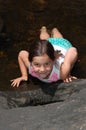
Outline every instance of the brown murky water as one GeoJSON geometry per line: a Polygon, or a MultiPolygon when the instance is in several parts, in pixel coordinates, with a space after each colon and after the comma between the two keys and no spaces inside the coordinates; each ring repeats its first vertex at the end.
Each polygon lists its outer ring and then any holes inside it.
{"type": "MultiPolygon", "coordinates": [[[[41,0],[38,2],[37,0],[33,0],[36,2],[32,2],[30,1],[23,5],[24,2],[18,3],[18,13],[17,11],[17,7],[14,11],[10,5],[9,4],[10,10],[7,10],[9,11],[4,13],[8,13],[8,18],[6,14],[6,19],[8,27],[8,31],[11,30],[13,35],[13,38],[10,45],[8,43],[2,46],[4,47],[0,50],[0,90],[13,90],[13,89],[10,85],[10,79],[16,78],[16,77],[20,76],[20,73],[17,61],[17,56],[19,51],[23,49],[27,49],[28,47],[34,39],[38,34],[41,26],[46,25],[50,31],[53,27],[58,27],[61,32],[62,32],[63,36],[72,42],[75,47],[77,47],[79,54],[79,58],[80,62],[77,65],[75,69],[75,72],[78,78],[86,78],[86,31],[85,25],[86,21],[86,1],[84,0],[76,0],[71,1],[65,0],[64,2],[61,0],[48,0],[47,2],[43,0],[41,0]],[[15,16],[14,14],[17,14],[15,20],[15,16]],[[12,19],[10,21],[10,15],[12,19]],[[25,34],[25,38],[24,36],[25,34]]],[[[13,5],[16,5],[14,4],[10,3],[13,5]]]]}

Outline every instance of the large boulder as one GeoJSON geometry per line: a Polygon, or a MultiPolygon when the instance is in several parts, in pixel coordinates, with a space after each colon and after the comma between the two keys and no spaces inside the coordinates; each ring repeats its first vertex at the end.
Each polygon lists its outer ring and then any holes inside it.
{"type": "Polygon", "coordinates": [[[52,83],[48,84],[48,83],[39,82],[39,80],[33,80],[33,84],[32,82],[26,83],[28,82],[23,82],[20,86],[20,88],[23,88],[31,86],[31,87],[36,86],[38,86],[36,87],[38,88],[34,87],[36,89],[29,90],[29,89],[25,91],[18,90],[10,91],[6,91],[0,92],[0,102],[1,102],[0,104],[2,109],[4,108],[8,109],[18,107],[33,106],[38,105],[42,105],[51,103],[56,102],[62,102],[70,98],[72,94],[79,92],[81,89],[85,88],[86,81],[81,79],[80,81],[80,79],[69,83],[62,83],[62,81],[56,82],[57,83],[52,83]],[[38,85],[37,82],[38,81],[38,85]]]}
{"type": "MultiPolygon", "coordinates": [[[[24,91],[20,91],[0,92],[0,129],[3,130],[16,130],[14,129],[21,130],[86,130],[86,79],[81,79],[68,83],[56,83],[51,85],[45,84],[41,85],[40,88],[36,89],[37,90],[24,91]],[[23,107],[26,106],[28,107],[23,107]]],[[[28,84],[24,83],[23,86],[25,86],[28,84]]]]}

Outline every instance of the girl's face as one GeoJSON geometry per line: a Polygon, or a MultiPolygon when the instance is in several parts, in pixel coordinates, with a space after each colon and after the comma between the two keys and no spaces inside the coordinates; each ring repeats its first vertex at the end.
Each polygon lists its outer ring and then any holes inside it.
{"type": "Polygon", "coordinates": [[[36,73],[42,78],[48,78],[52,70],[54,61],[53,61],[49,58],[47,54],[45,54],[41,56],[36,56],[34,57],[32,63],[31,61],[32,66],[34,69],[35,73],[36,73]]]}

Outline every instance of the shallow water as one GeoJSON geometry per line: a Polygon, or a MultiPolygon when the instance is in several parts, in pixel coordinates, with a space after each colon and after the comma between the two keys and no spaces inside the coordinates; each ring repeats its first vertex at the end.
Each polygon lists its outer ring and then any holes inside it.
{"type": "MultiPolygon", "coordinates": [[[[78,61],[79,59],[79,61],[74,71],[75,71],[75,75],[79,78],[86,78],[86,33],[85,22],[86,24],[86,1],[84,0],[73,0],[68,2],[68,0],[65,0],[64,2],[61,0],[53,0],[55,1],[49,0],[46,3],[44,0],[40,0],[39,4],[37,3],[27,3],[24,8],[23,5],[23,1],[21,6],[20,4],[19,8],[17,8],[21,10],[21,14],[19,18],[17,18],[17,22],[16,21],[13,16],[12,22],[10,19],[10,16],[14,14],[15,13],[11,12],[11,9],[7,12],[4,13],[8,13],[8,18],[6,19],[8,24],[8,30],[12,30],[13,38],[11,41],[6,43],[0,44],[0,46],[2,45],[2,47],[0,51],[0,90],[14,90],[10,85],[10,79],[16,78],[16,77],[20,76],[20,73],[17,61],[17,56],[19,51],[23,49],[27,49],[29,45],[34,39],[38,34],[41,26],[45,25],[49,28],[47,29],[50,30],[54,27],[58,27],[60,31],[63,35],[66,38],[71,41],[74,46],[77,47],[79,55],[78,61]],[[26,37],[24,37],[24,34],[20,32],[19,33],[20,29],[22,32],[22,30],[26,32],[26,37]],[[24,18],[24,13],[27,13],[28,19],[27,17],[27,22],[25,21],[26,15],[24,18]],[[14,22],[16,22],[18,25],[14,24],[15,25],[13,29],[13,26],[9,23],[13,23],[14,22]],[[21,24],[20,28],[17,26],[21,24]],[[23,12],[26,11],[26,7],[27,8],[27,12],[23,12]],[[23,19],[20,22],[21,17],[23,19]],[[19,35],[17,34],[20,33],[19,35]],[[23,10],[22,8],[23,6],[23,10]],[[29,17],[28,15],[29,13],[29,17]]],[[[8,6],[11,7],[11,5],[8,6]]],[[[17,13],[17,12],[18,11],[14,12],[17,13]]]]}

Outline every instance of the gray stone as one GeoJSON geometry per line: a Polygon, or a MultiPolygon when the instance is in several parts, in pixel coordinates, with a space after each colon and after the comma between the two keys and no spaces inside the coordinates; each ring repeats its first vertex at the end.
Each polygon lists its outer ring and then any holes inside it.
{"type": "Polygon", "coordinates": [[[8,95],[10,98],[10,100],[3,100],[1,101],[8,104],[8,101],[14,101],[16,105],[13,106],[18,108],[15,108],[9,109],[9,106],[7,110],[5,105],[4,109],[3,107],[2,110],[0,107],[0,130],[44,130],[86,130],[86,79],[80,79],[69,83],[61,83],[57,85],[57,83],[52,86],[52,88],[55,87],[54,90],[56,87],[56,91],[55,91],[53,96],[52,92],[53,93],[52,89],[49,89],[49,94],[45,86],[44,89],[46,92],[42,90],[43,88],[40,88],[36,90],[27,91],[27,93],[25,92],[1,92],[0,95],[1,98],[7,99],[8,95]],[[21,107],[24,105],[26,98],[27,97],[29,97],[30,96],[29,101],[28,99],[29,104],[31,100],[35,100],[32,107],[30,104],[25,107],[21,107]],[[27,95],[29,95],[28,96],[24,96],[27,95]],[[42,105],[39,104],[43,103],[42,104],[42,105]],[[51,94],[50,91],[51,90],[51,94]],[[36,95],[37,93],[37,97],[36,95]],[[32,97],[33,95],[33,99],[32,97]],[[57,101],[56,99],[57,97],[57,101]]]}

